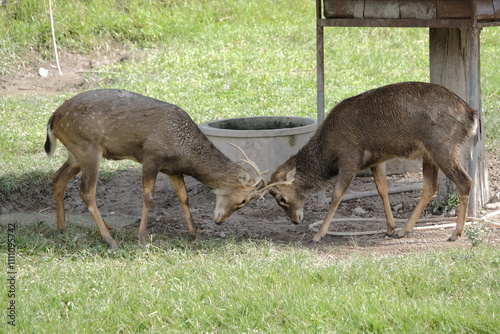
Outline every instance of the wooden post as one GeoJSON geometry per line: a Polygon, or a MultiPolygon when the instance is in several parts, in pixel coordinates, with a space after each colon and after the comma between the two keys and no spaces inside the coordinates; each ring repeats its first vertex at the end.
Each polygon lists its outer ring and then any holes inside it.
{"type": "Polygon", "coordinates": [[[317,10],[316,14],[317,18],[316,35],[317,39],[316,40],[317,52],[316,56],[317,62],[317,120],[318,128],[324,119],[325,110],[324,93],[324,27],[320,25],[320,20],[322,16],[321,9],[321,0],[317,0],[317,10]]]}
{"type": "MultiPolygon", "coordinates": [[[[477,133],[472,139],[470,145],[464,153],[465,166],[473,179],[473,186],[470,198],[468,216],[476,216],[476,210],[486,204],[489,199],[488,179],[484,135],[482,123],[480,77],[480,28],[473,27],[471,28],[430,28],[429,41],[430,50],[429,54],[430,60],[430,81],[445,86],[457,94],[479,112],[479,117],[477,133]]],[[[449,194],[455,192],[454,185],[441,173],[441,182],[440,193],[449,194]]]]}
{"type": "MultiPolygon", "coordinates": [[[[317,52],[316,56],[317,64],[317,126],[319,127],[323,121],[325,117],[325,107],[324,84],[324,27],[320,25],[320,21],[322,17],[322,9],[321,0],[316,0],[316,38],[317,36],[316,42],[317,52]]],[[[316,204],[320,207],[324,207],[324,205],[328,203],[326,196],[326,190],[320,190],[317,194],[317,200],[316,204]]]]}

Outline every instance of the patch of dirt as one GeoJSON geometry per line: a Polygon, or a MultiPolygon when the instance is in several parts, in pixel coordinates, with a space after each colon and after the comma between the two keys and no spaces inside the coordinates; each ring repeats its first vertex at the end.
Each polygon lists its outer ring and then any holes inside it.
{"type": "MultiPolygon", "coordinates": [[[[215,205],[215,196],[210,189],[190,177],[186,177],[190,206],[194,219],[203,238],[224,240],[230,238],[260,240],[264,239],[279,243],[306,244],[315,233],[308,230],[309,225],[325,218],[328,205],[319,203],[316,195],[307,202],[304,211],[304,221],[298,225],[292,224],[269,194],[265,200],[254,200],[244,208],[236,212],[222,225],[213,224],[213,212],[215,205]]],[[[64,75],[61,79],[51,64],[36,64],[26,69],[22,74],[0,78],[0,95],[31,94],[55,95],[74,90],[91,89],[93,84],[85,75],[92,71],[98,71],[99,66],[115,61],[124,61],[128,55],[122,54],[96,59],[86,56],[66,54],[60,57],[64,75]],[[39,67],[50,68],[49,78],[39,77],[37,73],[39,67]]],[[[455,247],[471,247],[465,235],[455,242],[446,242],[453,228],[422,231],[413,231],[407,239],[386,238],[383,233],[350,237],[326,236],[320,243],[321,250],[329,256],[342,256],[354,253],[381,255],[393,255],[455,247]]],[[[107,177],[99,181],[97,197],[100,211],[106,221],[115,227],[118,233],[125,228],[137,230],[142,208],[141,168],[117,172],[115,177],[107,177]]],[[[0,223],[44,221],[55,224],[55,206],[50,180],[45,184],[30,190],[28,197],[25,192],[14,194],[7,200],[0,202],[0,223]]],[[[150,212],[149,229],[153,236],[160,234],[188,237],[187,229],[179,203],[166,177],[160,174],[157,183],[154,203],[150,212]]],[[[341,202],[335,217],[384,218],[384,212],[380,198],[375,196],[341,202]]],[[[95,225],[91,217],[79,196],[79,175],[68,184],[65,201],[70,233],[72,223],[95,225]]],[[[420,190],[405,193],[391,194],[390,198],[395,218],[408,218],[418,201],[420,190]]],[[[500,202],[500,149],[489,152],[488,159],[490,187],[493,201],[500,202]]],[[[354,221],[350,222],[333,222],[330,229],[339,232],[358,232],[378,230],[385,230],[385,222],[354,221]]],[[[395,187],[423,182],[419,173],[388,176],[389,187],[395,187]]],[[[375,186],[370,176],[358,176],[350,187],[350,191],[375,190],[375,186]]],[[[500,229],[494,228],[491,243],[500,246],[500,229]]],[[[481,216],[500,208],[500,203],[498,208],[483,209],[481,216]]],[[[326,199],[331,195],[332,185],[326,190],[326,199]]],[[[425,210],[424,217],[435,217],[425,210]]],[[[492,219],[500,224],[500,215],[492,219]]],[[[404,223],[397,223],[400,229],[404,223]]],[[[416,226],[433,224],[425,223],[416,226]]]]}
{"type": "Polygon", "coordinates": [[[62,76],[59,73],[55,59],[38,60],[34,54],[29,57],[31,60],[17,70],[13,70],[11,75],[0,75],[0,96],[27,95],[52,96],[74,91],[79,91],[87,89],[95,89],[99,80],[97,74],[101,71],[103,67],[110,64],[129,60],[133,55],[125,50],[113,53],[96,55],[86,55],[70,53],[63,53],[59,55],[59,59],[62,76]],[[44,72],[48,76],[43,76],[44,72]]]}
{"type": "MultiPolygon", "coordinates": [[[[190,177],[186,177],[186,181],[192,214],[203,239],[226,239],[230,238],[260,240],[268,240],[282,244],[290,243],[306,245],[315,233],[307,229],[309,225],[325,218],[327,205],[319,205],[317,196],[313,196],[306,204],[304,221],[298,225],[292,224],[271,196],[267,194],[265,200],[255,199],[244,208],[236,212],[222,225],[216,225],[213,221],[213,210],[215,206],[215,196],[209,188],[190,177]]],[[[380,255],[403,254],[427,250],[457,247],[470,247],[470,242],[463,236],[456,242],[446,242],[453,229],[449,228],[425,231],[413,231],[407,239],[386,238],[383,233],[351,237],[326,236],[320,243],[321,250],[337,256],[355,253],[380,255]]],[[[97,195],[100,212],[108,223],[115,227],[118,233],[124,228],[138,230],[142,206],[141,169],[137,168],[129,170],[120,171],[110,180],[99,182],[97,195]]],[[[170,185],[167,177],[160,175],[157,181],[155,200],[150,212],[149,229],[153,236],[160,234],[189,238],[186,226],[179,203],[170,185]]],[[[8,201],[0,203],[2,222],[13,221],[20,221],[28,223],[36,221],[55,222],[55,207],[51,188],[45,187],[37,191],[31,191],[31,197],[25,197],[22,193],[12,195],[8,201]]],[[[384,218],[382,203],[379,196],[343,201],[334,217],[384,218]],[[355,213],[360,207],[365,213],[355,213]]],[[[70,182],[66,191],[65,203],[69,224],[68,233],[71,233],[71,224],[75,223],[94,226],[94,222],[79,196],[80,177],[78,176],[70,182]]],[[[420,190],[406,193],[394,194],[390,195],[392,208],[396,208],[395,218],[408,218],[419,198],[420,190]]],[[[356,232],[385,230],[385,222],[354,221],[332,223],[330,230],[338,232],[356,232]]],[[[389,187],[421,183],[420,173],[409,174],[388,176],[389,187]]],[[[370,176],[362,176],[356,178],[350,188],[351,191],[363,191],[376,189],[370,176]]],[[[493,233],[492,244],[500,246],[500,231],[497,227],[493,233]]],[[[424,217],[443,217],[424,212],[424,217]]],[[[500,189],[497,182],[493,187],[498,193],[500,189]]],[[[421,223],[416,226],[433,225],[432,223],[421,223]]],[[[396,227],[401,228],[405,223],[399,222],[396,227]]],[[[500,224],[500,216],[493,219],[500,224]]],[[[331,186],[327,193],[327,199],[331,193],[331,186]]],[[[482,215],[492,211],[485,210],[482,215]]]]}

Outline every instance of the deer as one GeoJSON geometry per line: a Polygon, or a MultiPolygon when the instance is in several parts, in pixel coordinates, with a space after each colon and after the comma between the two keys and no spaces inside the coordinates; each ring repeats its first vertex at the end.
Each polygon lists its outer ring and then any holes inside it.
{"type": "Polygon", "coordinates": [[[258,175],[254,178],[242,165],[231,160],[211,143],[186,112],[178,106],[125,90],[111,89],[102,89],[83,92],[65,101],[51,116],[48,121],[46,142],[44,148],[50,158],[54,155],[57,139],[68,149],[68,158],[52,177],[56,208],[56,226],[63,233],[66,229],[64,202],[64,192],[69,181],[81,171],[80,196],[91,214],[101,235],[111,248],[118,248],[117,244],[110,234],[111,227],[104,222],[96,203],[96,189],[101,158],[114,160],[129,159],[142,164],[143,207],[138,234],[140,246],[148,245],[147,219],[153,201],[156,179],[159,172],[166,174],[180,203],[189,233],[194,239],[199,237],[188,203],[188,195],[183,175],[190,175],[202,183],[214,189],[216,196],[214,218],[215,224],[221,224],[235,211],[244,207],[256,196],[260,187],[265,186],[265,182],[257,165],[246,156],[242,161],[252,167],[258,175]]]}
{"type": "Polygon", "coordinates": [[[319,229],[310,242],[317,243],[326,235],[336,211],[347,189],[360,170],[370,168],[377,191],[382,200],[386,218],[387,236],[406,237],[439,187],[439,169],[455,184],[460,198],[455,229],[448,240],[455,241],[463,233],[472,180],[461,164],[461,145],[476,133],[478,113],[457,95],[441,85],[421,82],[403,82],[380,87],[346,99],[336,105],[306,144],[272,173],[269,184],[260,191],[268,191],[283,209],[293,223],[298,224],[303,218],[303,208],[312,191],[324,189],[333,176],[337,176],[328,211],[319,229]],[[423,190],[417,205],[403,228],[394,236],[395,224],[388,196],[385,162],[396,157],[411,159],[422,158],[423,190]]]}

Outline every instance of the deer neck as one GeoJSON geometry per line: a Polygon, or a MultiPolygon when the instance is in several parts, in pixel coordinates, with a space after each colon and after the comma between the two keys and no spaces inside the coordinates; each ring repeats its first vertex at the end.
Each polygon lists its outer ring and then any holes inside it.
{"type": "Polygon", "coordinates": [[[317,190],[325,188],[329,180],[338,174],[337,157],[333,152],[327,149],[326,145],[316,144],[313,142],[309,142],[309,144],[303,147],[295,157],[295,165],[298,175],[297,180],[302,184],[304,189],[309,190],[317,190]]]}
{"type": "Polygon", "coordinates": [[[208,161],[200,160],[196,167],[191,170],[189,174],[205,185],[215,189],[230,189],[234,182],[238,182],[238,175],[242,168],[236,163],[222,154],[216,159],[212,158],[208,161]]]}

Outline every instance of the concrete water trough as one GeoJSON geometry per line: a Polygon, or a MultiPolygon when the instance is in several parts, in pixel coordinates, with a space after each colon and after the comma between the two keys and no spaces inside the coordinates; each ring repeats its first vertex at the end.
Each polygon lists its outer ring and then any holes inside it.
{"type": "MultiPolygon", "coordinates": [[[[216,120],[207,122],[200,125],[200,129],[215,145],[218,148],[234,161],[239,161],[243,157],[240,151],[227,142],[236,144],[243,149],[250,159],[257,163],[261,171],[268,170],[272,173],[276,167],[285,161],[299,150],[309,139],[315,132],[317,125],[316,120],[311,118],[286,116],[257,116],[216,120]]],[[[264,177],[269,180],[270,174],[264,177]]]]}

